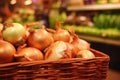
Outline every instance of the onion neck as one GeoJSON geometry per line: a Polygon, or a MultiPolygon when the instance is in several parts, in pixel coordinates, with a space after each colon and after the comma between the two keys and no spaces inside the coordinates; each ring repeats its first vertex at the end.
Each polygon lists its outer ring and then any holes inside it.
{"type": "Polygon", "coordinates": [[[61,26],[60,21],[57,20],[56,23],[56,27],[57,31],[61,30],[61,26]]]}
{"type": "Polygon", "coordinates": [[[13,27],[15,26],[11,23],[4,23],[4,25],[3,30],[7,28],[8,27],[13,27]]]}
{"type": "Polygon", "coordinates": [[[16,49],[19,51],[27,46],[27,44],[24,44],[20,46],[16,49]]]}
{"type": "Polygon", "coordinates": [[[54,29],[46,28],[47,31],[51,33],[55,33],[56,31],[54,29]]]}

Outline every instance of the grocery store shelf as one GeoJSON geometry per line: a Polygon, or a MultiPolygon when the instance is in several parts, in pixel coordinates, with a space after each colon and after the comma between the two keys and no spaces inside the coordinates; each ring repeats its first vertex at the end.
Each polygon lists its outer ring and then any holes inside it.
{"type": "Polygon", "coordinates": [[[67,9],[69,11],[79,11],[77,10],[81,11],[94,10],[109,10],[120,9],[120,3],[115,3],[117,4],[113,3],[115,4],[98,4],[92,5],[78,6],[68,6],[67,9]]]}
{"type": "Polygon", "coordinates": [[[79,34],[79,37],[87,41],[98,42],[112,45],[119,46],[120,46],[120,40],[109,39],[100,37],[96,37],[92,36],[79,34]]]}

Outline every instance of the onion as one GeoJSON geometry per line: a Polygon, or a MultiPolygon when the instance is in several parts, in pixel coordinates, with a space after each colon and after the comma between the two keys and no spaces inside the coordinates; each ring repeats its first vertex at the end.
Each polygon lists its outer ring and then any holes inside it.
{"type": "Polygon", "coordinates": [[[76,54],[76,50],[73,45],[67,42],[66,43],[67,47],[67,51],[71,56],[71,58],[75,58],[76,57],[75,52],[76,54]]]}
{"type": "Polygon", "coordinates": [[[2,33],[4,35],[2,35],[4,40],[9,42],[13,44],[14,45],[22,42],[23,41],[24,43],[24,37],[26,33],[26,28],[22,25],[18,23],[9,23],[11,24],[7,24],[6,23],[5,28],[2,33]]]}
{"type": "Polygon", "coordinates": [[[67,44],[66,46],[66,42],[62,41],[57,41],[54,43],[46,50],[45,55],[45,59],[48,60],[56,60],[66,58],[71,58],[72,56],[70,49],[69,49],[67,44]]]}
{"type": "Polygon", "coordinates": [[[10,43],[6,41],[0,40],[0,63],[7,63],[12,62],[14,58],[14,54],[16,53],[16,50],[14,46],[10,43]]]}
{"type": "Polygon", "coordinates": [[[78,35],[75,34],[74,30],[69,31],[72,33],[73,37],[73,41],[71,43],[74,47],[77,55],[78,51],[85,49],[90,49],[90,44],[86,41],[82,39],[79,38],[78,35]]]}
{"type": "Polygon", "coordinates": [[[43,53],[39,50],[36,48],[30,47],[26,47],[24,48],[18,49],[16,54],[14,55],[16,59],[16,61],[36,61],[43,60],[43,53]]]}
{"type": "Polygon", "coordinates": [[[44,25],[41,29],[37,29],[33,31],[31,31],[29,37],[28,38],[28,42],[29,46],[30,46],[40,49],[38,50],[43,50],[48,47],[48,46],[54,42],[52,35],[53,34],[51,34],[45,30],[45,29],[44,25]]]}
{"type": "Polygon", "coordinates": [[[0,39],[2,39],[2,36],[3,24],[0,23],[0,39]]]}
{"type": "Polygon", "coordinates": [[[56,31],[53,35],[54,41],[61,41],[70,42],[70,35],[68,31],[63,29],[61,29],[60,22],[58,20],[56,23],[56,27],[57,27],[56,31]]]}
{"type": "Polygon", "coordinates": [[[0,31],[4,30],[3,29],[3,24],[0,23],[0,31]]]}
{"type": "Polygon", "coordinates": [[[77,57],[81,58],[85,58],[90,59],[95,57],[94,53],[93,53],[89,50],[80,50],[77,55],[77,57]]]}

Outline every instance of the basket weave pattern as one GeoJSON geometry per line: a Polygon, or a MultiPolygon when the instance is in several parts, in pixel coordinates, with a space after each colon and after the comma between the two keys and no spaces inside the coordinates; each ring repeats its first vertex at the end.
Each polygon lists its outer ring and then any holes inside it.
{"type": "Polygon", "coordinates": [[[97,56],[95,58],[91,59],[75,58],[67,59],[63,59],[55,61],[43,61],[25,62],[19,62],[11,63],[0,65],[0,80],[106,80],[108,67],[109,61],[109,56],[103,53],[93,49],[90,50],[97,56]]]}

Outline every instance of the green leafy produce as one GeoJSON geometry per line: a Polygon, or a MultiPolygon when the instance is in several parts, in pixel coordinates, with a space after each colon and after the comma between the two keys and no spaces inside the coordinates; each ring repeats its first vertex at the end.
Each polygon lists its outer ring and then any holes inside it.
{"type": "Polygon", "coordinates": [[[100,13],[102,14],[98,14],[93,17],[94,26],[100,29],[109,29],[107,28],[119,29],[120,31],[120,14],[116,13],[110,13],[112,14],[104,13],[100,13]]]}
{"type": "Polygon", "coordinates": [[[120,30],[111,28],[105,29],[101,29],[93,27],[83,26],[79,26],[71,25],[73,26],[67,25],[66,24],[63,28],[68,30],[73,27],[75,30],[77,34],[84,34],[94,36],[100,37],[104,37],[114,39],[120,39],[120,30]]]}

